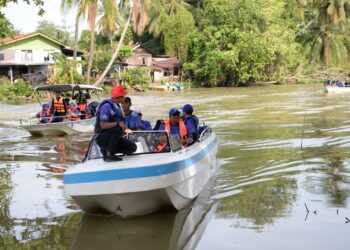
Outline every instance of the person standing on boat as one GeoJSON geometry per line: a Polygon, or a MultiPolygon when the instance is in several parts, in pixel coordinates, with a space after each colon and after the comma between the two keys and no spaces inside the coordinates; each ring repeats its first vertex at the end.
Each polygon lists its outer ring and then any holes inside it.
{"type": "Polygon", "coordinates": [[[109,99],[102,101],[98,108],[96,116],[96,123],[95,127],[96,139],[97,144],[100,146],[101,152],[105,161],[109,162],[114,161],[119,161],[123,159],[115,155],[117,153],[127,154],[131,154],[136,151],[137,147],[135,143],[123,137],[123,134],[131,132],[126,126],[123,121],[123,113],[120,104],[124,103],[124,99],[126,94],[127,94],[124,89],[121,85],[117,85],[112,88],[111,95],[111,99],[109,99]]]}
{"type": "Polygon", "coordinates": [[[169,118],[163,121],[158,130],[165,130],[171,135],[178,137],[181,144],[186,147],[194,142],[192,135],[188,135],[186,126],[184,122],[180,117],[180,112],[177,108],[172,108],[169,112],[169,118]]]}
{"type": "Polygon", "coordinates": [[[186,126],[188,135],[194,139],[194,143],[196,141],[198,136],[197,137],[198,132],[199,118],[198,120],[197,116],[193,115],[193,108],[191,104],[185,104],[182,109],[184,122],[186,126]]]}
{"type": "Polygon", "coordinates": [[[124,118],[123,120],[125,124],[127,127],[128,128],[132,130],[142,130],[142,125],[141,120],[138,114],[134,111],[129,108],[132,106],[131,98],[129,97],[125,97],[122,107],[124,114],[124,118]]]}
{"type": "Polygon", "coordinates": [[[67,107],[67,105],[65,101],[59,92],[57,92],[56,91],[55,96],[52,101],[51,108],[52,117],[51,122],[61,122],[64,120],[68,110],[67,107]]]}

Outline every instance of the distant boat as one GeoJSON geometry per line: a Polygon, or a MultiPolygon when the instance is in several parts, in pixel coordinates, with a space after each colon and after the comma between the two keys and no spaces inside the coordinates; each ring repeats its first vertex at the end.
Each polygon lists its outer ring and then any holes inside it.
{"type": "MultiPolygon", "coordinates": [[[[20,120],[20,127],[28,131],[31,135],[36,136],[44,136],[53,135],[58,136],[65,135],[69,135],[81,133],[93,132],[96,119],[96,117],[91,117],[91,118],[74,121],[69,120],[67,121],[52,123],[41,123],[38,118],[26,120],[20,120]]],[[[88,90],[95,93],[98,92],[102,92],[102,88],[97,87],[89,85],[81,85],[59,84],[54,85],[48,85],[36,87],[33,92],[49,92],[52,97],[55,92],[63,93],[66,92],[73,92],[73,90],[88,90]]]]}
{"type": "Polygon", "coordinates": [[[350,93],[350,86],[346,87],[335,86],[327,85],[325,87],[325,92],[330,93],[338,93],[336,94],[350,93]]]}
{"type": "Polygon", "coordinates": [[[177,138],[170,136],[164,131],[134,131],[129,138],[137,144],[137,150],[133,155],[123,157],[123,161],[117,162],[105,162],[102,158],[99,148],[93,140],[89,148],[85,162],[68,169],[64,175],[64,185],[65,193],[73,198],[83,211],[90,213],[107,213],[125,217],[149,214],[165,208],[182,209],[198,196],[212,176],[216,169],[217,139],[215,135],[208,126],[201,134],[198,141],[186,148],[182,146],[177,138]],[[160,137],[166,144],[165,151],[158,152],[160,137]]]}

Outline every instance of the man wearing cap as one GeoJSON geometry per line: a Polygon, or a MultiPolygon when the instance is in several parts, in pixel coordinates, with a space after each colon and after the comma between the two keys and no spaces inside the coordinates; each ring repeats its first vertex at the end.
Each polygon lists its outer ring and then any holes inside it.
{"type": "Polygon", "coordinates": [[[152,128],[151,123],[147,120],[142,120],[142,116],[143,116],[141,111],[139,110],[135,110],[135,112],[139,115],[141,122],[142,126],[142,130],[146,130],[148,131],[152,130],[152,128]]]}
{"type": "Polygon", "coordinates": [[[169,119],[164,120],[162,124],[160,125],[159,130],[165,130],[171,135],[178,137],[180,141],[180,143],[186,147],[194,142],[193,137],[187,133],[187,129],[185,124],[183,120],[180,117],[180,112],[177,108],[172,108],[169,112],[169,119]]]}
{"type": "Polygon", "coordinates": [[[115,153],[131,154],[136,151],[137,147],[135,143],[123,137],[123,133],[129,131],[123,121],[123,114],[120,105],[124,102],[124,98],[127,93],[121,85],[117,85],[112,88],[111,99],[105,100],[100,104],[98,108],[95,128],[95,132],[97,135],[96,142],[100,147],[105,161],[118,161],[122,160],[121,158],[116,156],[115,153]]]}
{"type": "Polygon", "coordinates": [[[194,141],[196,141],[198,136],[197,137],[198,130],[197,130],[199,123],[199,118],[198,120],[197,116],[193,115],[193,108],[191,104],[187,104],[183,106],[182,111],[184,119],[184,122],[186,126],[188,135],[190,135],[193,137],[194,141]]]}
{"type": "Polygon", "coordinates": [[[138,114],[129,108],[132,106],[131,98],[129,97],[125,97],[124,102],[122,108],[123,108],[124,116],[123,122],[127,127],[128,128],[132,130],[142,130],[142,125],[141,120],[138,114]]]}

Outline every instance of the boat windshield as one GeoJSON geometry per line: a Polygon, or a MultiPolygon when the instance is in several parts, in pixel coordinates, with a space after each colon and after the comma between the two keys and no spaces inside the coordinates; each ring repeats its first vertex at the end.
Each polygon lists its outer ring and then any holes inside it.
{"type": "Polygon", "coordinates": [[[128,139],[132,141],[137,144],[137,149],[135,153],[134,154],[156,153],[170,152],[170,150],[168,134],[166,131],[133,131],[133,133],[129,134],[128,139]]]}
{"type": "MultiPolygon", "coordinates": [[[[128,135],[128,139],[132,141],[137,144],[137,151],[133,154],[142,154],[159,153],[170,152],[171,148],[169,144],[169,139],[167,131],[133,131],[133,133],[128,135]]],[[[96,136],[94,136],[90,143],[89,149],[83,161],[101,158],[103,157],[100,151],[100,147],[96,144],[96,136]]]]}

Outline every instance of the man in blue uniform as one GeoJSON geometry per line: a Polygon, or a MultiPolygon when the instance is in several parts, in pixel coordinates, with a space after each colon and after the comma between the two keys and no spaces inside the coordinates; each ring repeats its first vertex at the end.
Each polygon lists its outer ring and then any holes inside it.
{"type": "Polygon", "coordinates": [[[180,117],[180,112],[177,108],[172,108],[169,112],[169,119],[164,120],[160,126],[158,130],[164,130],[168,131],[169,134],[175,136],[179,138],[180,143],[186,147],[194,142],[192,135],[188,133],[188,130],[194,129],[186,126],[184,122],[180,117]]]}
{"type": "Polygon", "coordinates": [[[142,116],[143,116],[141,111],[139,110],[135,110],[135,112],[139,115],[141,122],[142,126],[142,130],[148,130],[146,131],[150,130],[148,131],[152,130],[152,128],[151,123],[147,120],[142,120],[142,116]]]}
{"type": "Polygon", "coordinates": [[[141,120],[138,114],[129,108],[132,106],[131,98],[129,97],[125,97],[123,105],[124,118],[123,120],[125,124],[127,127],[128,128],[132,130],[142,130],[142,127],[141,120]]]}
{"type": "Polygon", "coordinates": [[[182,111],[183,112],[184,122],[186,126],[188,135],[189,136],[193,137],[194,141],[196,141],[198,136],[198,130],[197,130],[199,123],[199,119],[194,115],[193,114],[193,108],[191,104],[187,104],[183,106],[182,111]]]}
{"type": "Polygon", "coordinates": [[[123,137],[123,133],[127,133],[129,132],[126,126],[123,121],[123,114],[120,105],[124,102],[124,98],[126,94],[125,90],[121,85],[117,85],[112,88],[111,99],[105,100],[100,104],[97,113],[96,123],[95,128],[95,132],[97,135],[96,142],[100,147],[105,161],[119,161],[123,159],[115,155],[116,153],[131,154],[136,151],[137,147],[135,143],[123,137]]]}

